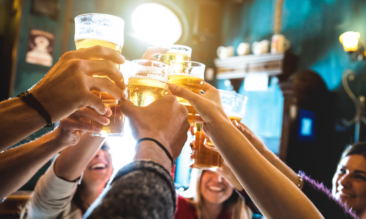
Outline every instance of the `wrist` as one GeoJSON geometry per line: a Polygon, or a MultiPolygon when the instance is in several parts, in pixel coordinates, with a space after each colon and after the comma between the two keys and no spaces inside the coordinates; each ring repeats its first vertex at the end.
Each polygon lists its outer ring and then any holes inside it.
{"type": "MultiPolygon", "coordinates": [[[[37,110],[30,106],[18,97],[14,97],[16,98],[10,99],[14,101],[15,102],[11,104],[14,106],[16,106],[22,110],[20,111],[27,112],[26,118],[24,119],[31,120],[33,124],[37,124],[37,127],[44,127],[46,124],[46,122],[44,118],[39,114],[37,110]]],[[[13,110],[16,111],[18,110],[13,110]]]]}
{"type": "Polygon", "coordinates": [[[49,141],[51,141],[53,146],[60,148],[61,150],[71,145],[69,144],[67,144],[63,142],[61,138],[62,138],[62,135],[60,127],[57,127],[56,129],[49,133],[50,137],[49,135],[49,141]]]}
{"type": "Polygon", "coordinates": [[[141,141],[137,146],[137,150],[135,155],[134,160],[150,160],[154,162],[158,163],[164,167],[170,172],[171,166],[171,161],[166,154],[163,149],[158,146],[155,142],[149,141],[141,141]]]}
{"type": "Polygon", "coordinates": [[[55,111],[53,107],[54,107],[54,104],[50,103],[50,101],[41,94],[45,92],[43,92],[38,89],[33,89],[29,91],[34,97],[44,108],[50,116],[52,121],[52,122],[56,122],[60,120],[61,118],[54,113],[55,111]]]}
{"type": "Polygon", "coordinates": [[[137,140],[139,140],[143,138],[152,138],[159,142],[168,150],[171,155],[172,153],[170,149],[170,141],[169,141],[163,136],[161,132],[158,132],[154,133],[150,131],[146,132],[140,132],[140,133],[137,140]]]}

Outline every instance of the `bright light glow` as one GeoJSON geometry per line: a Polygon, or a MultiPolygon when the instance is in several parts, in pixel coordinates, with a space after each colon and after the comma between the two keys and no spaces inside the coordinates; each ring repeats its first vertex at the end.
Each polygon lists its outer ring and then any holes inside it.
{"type": "Polygon", "coordinates": [[[357,50],[358,48],[358,42],[360,37],[360,33],[356,32],[349,31],[342,34],[339,38],[340,41],[343,45],[345,51],[348,52],[352,52],[357,50]]]}
{"type": "Polygon", "coordinates": [[[154,3],[147,3],[143,4],[136,8],[132,15],[132,25],[136,33],[132,36],[151,43],[155,45],[168,45],[176,43],[180,38],[182,34],[182,25],[177,15],[173,13],[170,9],[160,4],[154,3]]]}
{"type": "Polygon", "coordinates": [[[111,148],[110,151],[112,157],[112,161],[114,170],[114,174],[115,173],[121,168],[132,161],[135,154],[135,147],[136,141],[132,136],[132,134],[128,118],[127,117],[124,126],[124,132],[123,137],[107,137],[107,140],[111,148]]]}
{"type": "Polygon", "coordinates": [[[268,82],[269,78],[268,73],[250,73],[245,77],[244,84],[244,90],[247,91],[264,91],[268,89],[268,82]]]}

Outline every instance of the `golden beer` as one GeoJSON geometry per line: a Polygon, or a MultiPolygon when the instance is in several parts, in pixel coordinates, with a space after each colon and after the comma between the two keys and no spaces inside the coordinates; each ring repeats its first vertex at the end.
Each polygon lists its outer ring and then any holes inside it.
{"type": "MultiPolygon", "coordinates": [[[[201,92],[203,83],[204,81],[202,78],[190,75],[184,74],[172,74],[168,75],[168,83],[170,83],[178,85],[183,87],[197,94],[198,94],[201,92]]],[[[184,105],[190,105],[190,103],[186,100],[182,98],[178,97],[177,98],[179,103],[183,104],[184,105]]]]}
{"type": "MultiPolygon", "coordinates": [[[[77,50],[83,49],[95,46],[97,45],[113,49],[120,53],[122,52],[124,37],[124,22],[121,18],[111,15],[105,14],[92,13],[88,14],[82,14],[75,17],[75,44],[77,50]]],[[[104,104],[112,110],[112,114],[109,118],[111,122],[107,125],[102,125],[92,121],[92,123],[102,126],[102,131],[92,135],[99,136],[107,136],[116,135],[114,136],[122,135],[123,128],[124,116],[120,110],[120,101],[115,99],[113,96],[105,92],[93,91],[93,94],[101,98],[104,104]]],[[[120,65],[116,63],[115,66],[120,71],[120,65]]],[[[96,74],[94,77],[107,77],[105,76],[100,76],[96,74]]]]}
{"type": "MultiPolygon", "coordinates": [[[[201,92],[203,85],[204,81],[203,79],[204,75],[205,65],[201,63],[189,61],[171,61],[169,69],[168,79],[168,83],[174,84],[185,88],[197,94],[201,92]]],[[[183,98],[177,97],[178,102],[183,105],[187,107],[188,111],[188,120],[191,124],[195,124],[195,117],[199,116],[189,102],[183,98]]]]}
{"type": "Polygon", "coordinates": [[[103,102],[106,106],[110,108],[113,114],[109,117],[110,121],[111,122],[107,125],[102,125],[99,123],[92,120],[91,119],[91,123],[102,128],[101,132],[97,134],[92,134],[95,136],[105,136],[110,135],[108,136],[114,135],[118,136],[122,134],[123,130],[124,116],[121,110],[120,111],[120,106],[121,102],[118,100],[103,100],[103,102]]]}
{"type": "MultiPolygon", "coordinates": [[[[205,141],[205,146],[212,150],[218,151],[217,150],[210,139],[209,137],[208,139],[207,135],[205,141]]],[[[233,116],[228,116],[231,121],[231,122],[236,121],[239,123],[241,122],[242,118],[233,116]]]]}
{"type": "MultiPolygon", "coordinates": [[[[76,48],[77,50],[92,47],[98,45],[113,49],[120,53],[122,53],[122,46],[116,44],[108,41],[93,39],[81,39],[75,41],[76,48]]],[[[116,68],[119,70],[120,70],[120,66],[119,64],[115,64],[116,68]]]]}
{"type": "Polygon", "coordinates": [[[130,77],[128,83],[128,90],[127,88],[128,96],[129,100],[135,104],[137,106],[146,106],[158,99],[166,95],[168,89],[168,85],[164,82],[157,80],[152,79],[145,77],[140,77],[136,76],[134,77],[130,77]]]}
{"type": "Polygon", "coordinates": [[[239,124],[241,122],[242,118],[241,117],[229,116],[228,116],[232,123],[234,120],[237,121],[239,124]]]}
{"type": "Polygon", "coordinates": [[[113,49],[120,53],[122,53],[122,46],[116,44],[108,41],[95,39],[80,39],[75,41],[76,49],[78,50],[80,49],[92,47],[98,45],[113,49]]]}
{"type": "MultiPolygon", "coordinates": [[[[193,92],[199,94],[202,89],[203,79],[194,76],[183,74],[171,74],[173,75],[168,75],[168,83],[170,83],[178,85],[188,89],[189,90],[193,92]]],[[[195,122],[195,118],[197,114],[196,110],[192,107],[188,101],[183,98],[179,97],[177,97],[178,102],[185,106],[187,108],[188,112],[188,120],[191,124],[195,122]]]]}
{"type": "MultiPolygon", "coordinates": [[[[92,120],[91,123],[98,126],[102,128],[101,132],[97,134],[92,134],[95,136],[102,136],[113,135],[112,132],[116,135],[121,135],[123,131],[124,116],[120,110],[120,101],[116,100],[113,96],[105,92],[91,91],[102,99],[104,104],[112,110],[112,114],[109,118],[111,122],[107,125],[102,125],[92,120]]],[[[98,45],[110,48],[115,50],[120,53],[122,52],[122,47],[114,43],[102,40],[92,39],[81,39],[75,41],[76,49],[78,50],[87,48],[92,47],[98,45]]],[[[115,64],[116,68],[119,70],[121,65],[115,64]]],[[[96,77],[106,77],[104,76],[93,76],[96,77]]]]}
{"type": "MultiPolygon", "coordinates": [[[[75,41],[76,49],[78,50],[87,48],[92,47],[98,45],[110,48],[115,50],[120,53],[122,52],[122,46],[120,46],[114,43],[102,40],[92,39],[81,39],[75,41]]],[[[103,93],[101,97],[103,101],[105,98],[102,97],[109,96],[105,99],[114,99],[115,98],[110,95],[108,96],[107,93],[103,93]]],[[[120,66],[119,64],[115,64],[116,68],[119,70],[120,70],[120,66]]],[[[95,75],[94,77],[106,77],[104,76],[99,76],[95,75]]]]}
{"type": "Polygon", "coordinates": [[[170,52],[163,54],[159,54],[158,59],[159,61],[164,62],[164,63],[169,65],[171,61],[179,61],[177,62],[186,61],[190,61],[190,56],[188,54],[180,53],[168,53],[170,52]]]}
{"type": "Polygon", "coordinates": [[[194,162],[193,165],[194,168],[202,169],[215,170],[220,169],[223,163],[223,159],[220,154],[216,151],[209,149],[204,145],[204,141],[206,137],[202,129],[204,124],[200,123],[196,123],[195,141],[192,149],[194,162]]]}

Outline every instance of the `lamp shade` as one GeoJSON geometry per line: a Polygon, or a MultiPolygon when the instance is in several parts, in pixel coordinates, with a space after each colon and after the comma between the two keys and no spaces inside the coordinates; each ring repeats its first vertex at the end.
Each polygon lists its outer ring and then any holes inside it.
{"type": "Polygon", "coordinates": [[[358,48],[358,43],[360,36],[361,35],[357,32],[354,32],[350,31],[342,34],[339,38],[340,41],[343,45],[345,51],[348,52],[353,52],[357,50],[358,48]]]}

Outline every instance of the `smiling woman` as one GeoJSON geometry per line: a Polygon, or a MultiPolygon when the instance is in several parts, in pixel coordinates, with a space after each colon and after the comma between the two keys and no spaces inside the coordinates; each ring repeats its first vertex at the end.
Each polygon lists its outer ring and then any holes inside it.
{"type": "Polygon", "coordinates": [[[135,31],[134,37],[135,37],[155,45],[168,45],[176,43],[181,37],[183,32],[182,24],[180,20],[176,14],[171,10],[163,5],[155,3],[147,3],[139,6],[135,9],[132,15],[132,25],[135,31]]]}
{"type": "Polygon", "coordinates": [[[247,219],[251,218],[252,214],[251,210],[245,205],[244,200],[241,196],[238,191],[234,191],[233,185],[217,172],[206,170],[193,169],[190,188],[187,191],[188,196],[194,196],[191,198],[185,198],[181,196],[178,197],[177,206],[177,210],[175,215],[175,219],[204,219],[208,218],[227,219],[247,219]]]}
{"type": "Polygon", "coordinates": [[[334,197],[347,205],[347,206],[355,211],[359,218],[364,218],[366,215],[366,143],[359,143],[352,146],[347,147],[343,153],[339,164],[336,172],[333,178],[333,185],[332,192],[334,197]]]}
{"type": "Polygon", "coordinates": [[[113,172],[113,166],[110,152],[110,145],[100,137],[95,137],[85,134],[77,145],[66,148],[60,154],[54,161],[46,172],[39,180],[32,196],[23,210],[21,218],[49,218],[72,219],[81,219],[86,211],[104,189],[113,172]]]}

